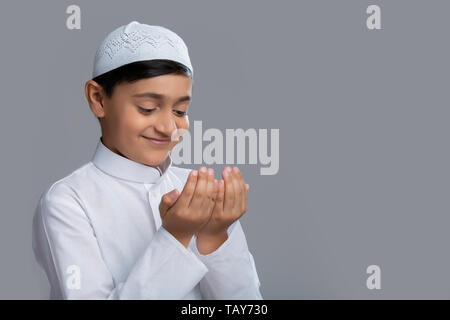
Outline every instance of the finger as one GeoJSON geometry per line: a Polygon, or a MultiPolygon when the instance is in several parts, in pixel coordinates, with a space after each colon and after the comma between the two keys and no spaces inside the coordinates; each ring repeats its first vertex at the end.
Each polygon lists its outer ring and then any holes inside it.
{"type": "Polygon", "coordinates": [[[246,183],[245,184],[244,176],[241,170],[242,182],[242,183],[244,191],[243,190],[244,200],[242,202],[243,205],[242,210],[244,213],[247,212],[247,204],[248,194],[248,190],[250,186],[246,183]]]}
{"type": "Polygon", "coordinates": [[[213,200],[214,204],[215,204],[219,190],[219,181],[216,179],[214,179],[214,192],[213,194],[214,198],[214,202],[213,200]]]}
{"type": "Polygon", "coordinates": [[[228,211],[233,210],[235,198],[234,194],[234,190],[231,173],[231,169],[228,165],[227,167],[225,167],[222,173],[224,181],[224,188],[225,192],[224,199],[224,211],[228,211]]]}
{"type": "Polygon", "coordinates": [[[239,209],[241,214],[245,212],[246,211],[247,195],[247,184],[245,183],[242,171],[240,171],[238,167],[234,167],[237,169],[234,171],[238,181],[239,181],[240,193],[240,198],[238,206],[238,210],[239,209]]]}
{"type": "Polygon", "coordinates": [[[211,203],[213,203],[214,199],[213,200],[214,186],[214,171],[212,168],[208,168],[207,171],[207,180],[206,193],[202,203],[202,210],[205,210],[206,212],[210,212],[209,208],[211,207],[211,203]]]}
{"type": "Polygon", "coordinates": [[[194,193],[198,178],[198,171],[196,170],[191,170],[191,171],[186,182],[184,187],[176,202],[175,201],[174,207],[179,208],[185,207],[184,208],[188,207],[192,197],[194,193]]]}
{"type": "Polygon", "coordinates": [[[225,193],[224,180],[222,179],[218,181],[218,187],[215,204],[215,208],[216,208],[222,212],[223,212],[224,206],[224,197],[225,193]]]}
{"type": "Polygon", "coordinates": [[[233,175],[233,183],[235,194],[235,199],[234,206],[235,210],[239,212],[240,215],[242,213],[243,203],[244,184],[242,180],[242,176],[238,167],[233,167],[233,171],[232,169],[233,175]]]}
{"type": "Polygon", "coordinates": [[[209,203],[208,209],[207,207],[208,212],[212,212],[213,208],[214,209],[216,197],[217,197],[218,189],[218,181],[215,179],[213,179],[213,189],[211,199],[209,203]]]}
{"type": "Polygon", "coordinates": [[[247,206],[248,196],[249,185],[245,183],[245,182],[244,180],[245,186],[245,191],[244,195],[245,193],[244,200],[244,212],[248,211],[247,210],[247,206]]]}
{"type": "Polygon", "coordinates": [[[206,193],[207,179],[207,168],[203,166],[199,168],[199,172],[197,184],[195,189],[194,194],[189,205],[189,207],[195,208],[197,209],[201,208],[201,205],[203,201],[203,199],[206,193]]]}
{"type": "Polygon", "coordinates": [[[242,207],[241,211],[243,215],[247,210],[247,202],[248,192],[247,188],[248,184],[246,184],[243,175],[241,170],[240,174],[242,183],[242,207]]]}
{"type": "Polygon", "coordinates": [[[163,196],[160,203],[159,208],[161,218],[165,218],[164,217],[169,209],[175,202],[177,198],[179,195],[179,193],[177,189],[173,189],[172,191],[165,194],[163,196]]]}

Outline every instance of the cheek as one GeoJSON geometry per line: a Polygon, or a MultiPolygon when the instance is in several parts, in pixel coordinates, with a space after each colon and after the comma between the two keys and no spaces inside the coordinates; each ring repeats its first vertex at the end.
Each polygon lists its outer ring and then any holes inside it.
{"type": "Polygon", "coordinates": [[[148,120],[144,117],[135,112],[134,113],[131,107],[127,112],[123,112],[121,116],[121,120],[120,120],[125,128],[128,132],[129,133],[133,134],[142,132],[148,125],[148,120]]]}

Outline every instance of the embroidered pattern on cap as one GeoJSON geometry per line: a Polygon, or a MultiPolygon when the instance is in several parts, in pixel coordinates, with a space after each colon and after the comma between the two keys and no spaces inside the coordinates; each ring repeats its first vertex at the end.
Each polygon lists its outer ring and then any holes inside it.
{"type": "Polygon", "coordinates": [[[130,52],[135,53],[143,44],[147,43],[151,45],[154,49],[157,49],[164,45],[170,45],[174,49],[177,56],[182,57],[180,50],[179,52],[181,43],[174,39],[169,37],[164,34],[153,34],[144,30],[135,30],[128,33],[121,33],[120,38],[110,39],[99,52],[97,59],[101,59],[106,53],[111,60],[121,49],[125,48],[129,50],[130,52]]]}

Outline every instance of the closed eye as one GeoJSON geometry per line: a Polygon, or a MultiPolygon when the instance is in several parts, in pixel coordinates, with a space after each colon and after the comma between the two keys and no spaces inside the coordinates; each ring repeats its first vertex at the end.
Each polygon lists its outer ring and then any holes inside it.
{"type": "Polygon", "coordinates": [[[175,113],[176,111],[177,115],[181,117],[186,115],[188,113],[186,112],[176,110],[175,113]]]}
{"type": "MultiPolygon", "coordinates": [[[[156,110],[156,108],[150,109],[143,108],[139,106],[138,105],[138,109],[139,109],[141,113],[145,114],[149,114],[155,110],[156,110]]],[[[175,114],[176,112],[177,116],[182,117],[186,115],[187,113],[187,112],[176,110],[175,109],[175,114]]]]}
{"type": "Polygon", "coordinates": [[[150,109],[143,108],[138,106],[139,109],[142,113],[147,114],[151,113],[152,111],[156,110],[156,108],[150,109]]]}

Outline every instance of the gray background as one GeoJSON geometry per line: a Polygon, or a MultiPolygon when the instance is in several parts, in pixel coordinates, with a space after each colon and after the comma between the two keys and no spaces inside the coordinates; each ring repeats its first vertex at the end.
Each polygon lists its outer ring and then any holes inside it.
{"type": "Polygon", "coordinates": [[[180,35],[187,43],[196,74],[193,100],[190,110],[190,121],[203,120],[203,128],[280,128],[280,171],[274,176],[259,176],[260,165],[239,165],[251,187],[247,212],[241,219],[262,283],[261,291],[265,299],[345,299],[450,298],[449,210],[450,206],[449,102],[448,23],[449,1],[310,0],[306,1],[24,1],[1,1],[0,8],[1,56],[1,101],[0,136],[1,142],[0,299],[47,299],[49,289],[46,277],[35,261],[31,248],[31,221],[37,201],[45,188],[90,160],[100,135],[100,128],[84,97],[84,84],[90,78],[95,51],[103,38],[116,27],[132,21],[166,26],[180,35]],[[366,27],[366,7],[371,4],[381,5],[382,30],[369,31],[366,27]],[[67,30],[65,8],[74,3],[81,7],[82,30],[67,30]],[[366,286],[366,267],[372,264],[381,266],[381,290],[368,290],[366,286]]]}

